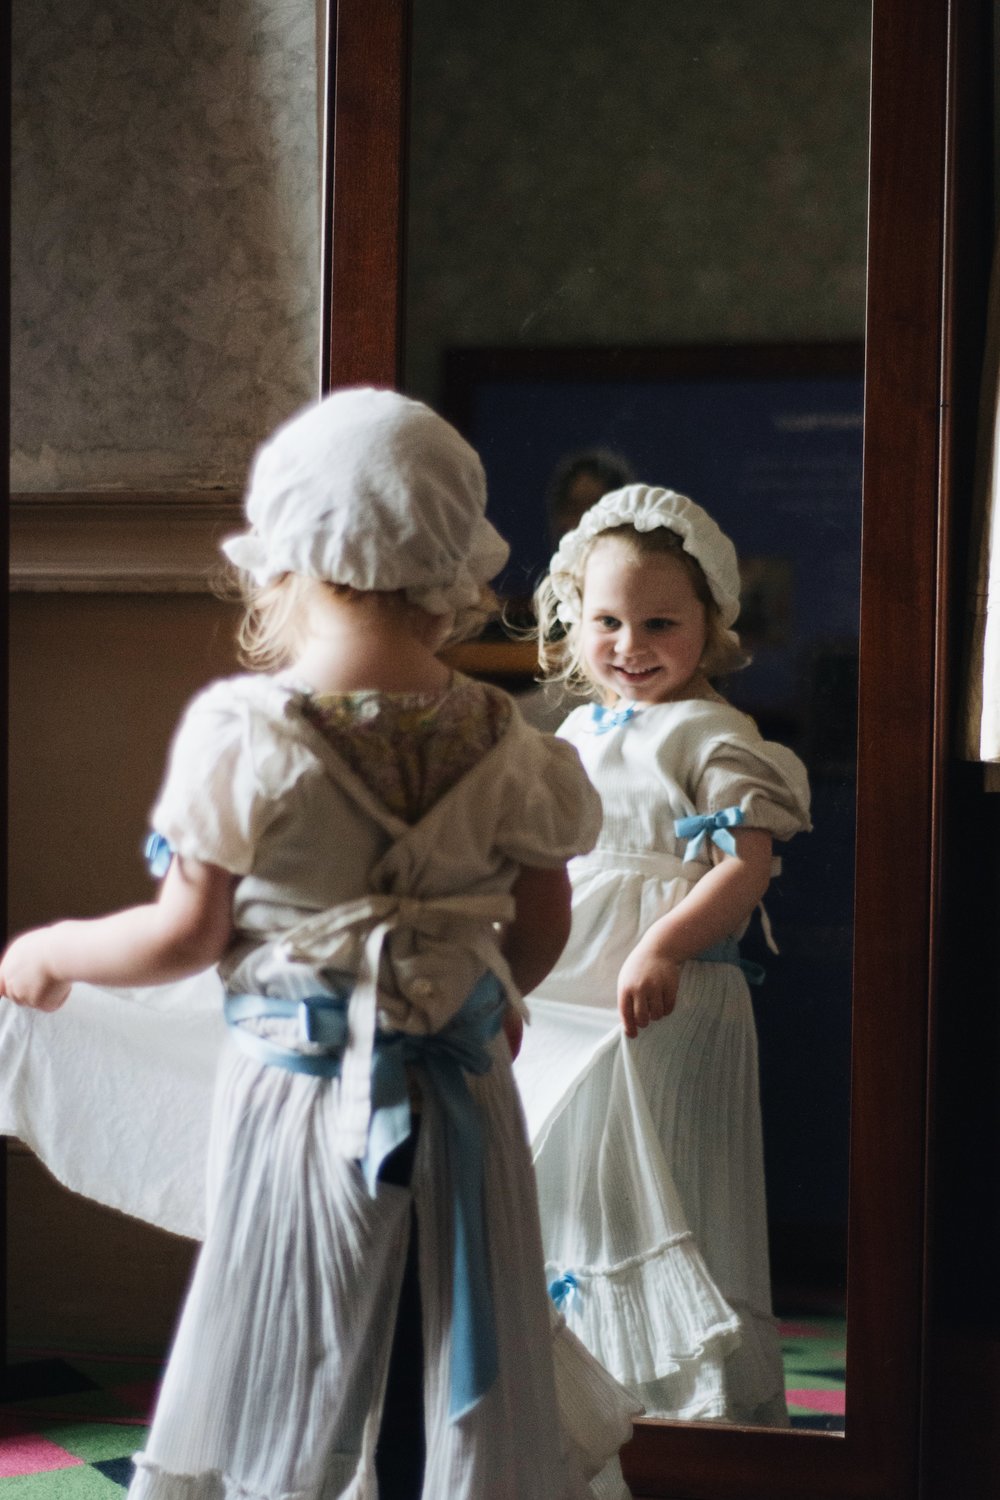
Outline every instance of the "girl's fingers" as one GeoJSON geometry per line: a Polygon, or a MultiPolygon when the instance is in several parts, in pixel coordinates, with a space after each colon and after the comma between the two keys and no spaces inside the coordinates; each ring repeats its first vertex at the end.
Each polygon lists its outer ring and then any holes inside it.
{"type": "Polygon", "coordinates": [[[637,1033],[631,995],[626,993],[619,998],[619,1010],[624,1032],[627,1038],[634,1038],[637,1033]]]}
{"type": "Polygon", "coordinates": [[[649,998],[641,991],[632,991],[625,996],[622,1011],[627,1036],[635,1037],[639,1031],[647,1027],[658,1015],[655,997],[649,998]]]}
{"type": "Polygon", "coordinates": [[[642,991],[625,991],[619,1002],[619,1010],[626,1036],[633,1039],[640,1030],[669,1015],[673,1008],[673,1000],[659,988],[646,993],[642,991]]]}

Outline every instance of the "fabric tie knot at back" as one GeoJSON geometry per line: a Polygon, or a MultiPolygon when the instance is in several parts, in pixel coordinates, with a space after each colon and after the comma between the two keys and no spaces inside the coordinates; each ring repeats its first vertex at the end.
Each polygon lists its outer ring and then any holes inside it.
{"type": "MultiPolygon", "coordinates": [[[[334,941],[353,929],[363,940],[361,956],[347,1011],[347,1034],[342,1063],[338,1153],[357,1161],[368,1155],[372,1108],[372,1078],[382,961],[392,934],[404,930],[427,937],[433,943],[449,940],[475,952],[479,945],[476,932],[513,916],[513,905],[510,896],[462,896],[419,898],[401,894],[372,894],[344,904],[303,923],[284,935],[284,944],[295,956],[321,964],[334,941]]],[[[433,983],[417,981],[425,1000],[433,1000],[433,983]]],[[[483,969],[491,967],[491,961],[483,944],[483,969]]]]}
{"type": "Polygon", "coordinates": [[[744,824],[744,814],[739,806],[732,806],[712,814],[686,817],[674,821],[674,832],[678,838],[688,840],[683,857],[685,863],[698,859],[709,840],[727,854],[735,855],[737,851],[736,843],[729,829],[744,824]]]}
{"type": "Polygon", "coordinates": [[[633,718],[636,712],[636,705],[631,703],[620,709],[610,709],[600,704],[592,705],[591,724],[592,731],[597,734],[604,734],[626,723],[633,718]]]}

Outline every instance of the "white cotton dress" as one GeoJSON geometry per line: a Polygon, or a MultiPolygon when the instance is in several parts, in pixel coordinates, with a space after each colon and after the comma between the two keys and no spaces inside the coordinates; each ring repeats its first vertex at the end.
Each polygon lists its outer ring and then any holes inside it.
{"type": "MultiPolygon", "coordinates": [[[[0,1059],[7,1064],[0,1124],[28,1141],[68,1185],[181,1232],[199,1233],[203,1184],[208,1177],[206,1234],[145,1451],[136,1457],[135,1500],[377,1500],[374,1452],[412,1204],[418,1216],[427,1453],[423,1500],[580,1500],[625,1494],[615,1456],[639,1404],[608,1377],[550,1310],[545,1291],[533,1176],[506,1040],[494,1038],[489,1071],[466,1080],[484,1121],[484,1205],[500,1374],[467,1415],[450,1420],[451,1198],[440,1108],[432,1088],[423,1086],[417,1154],[409,1188],[381,1182],[370,1196],[357,1164],[345,1155],[345,1132],[357,1129],[357,1101],[346,1102],[340,1080],[306,1076],[257,1062],[218,1021],[222,988],[215,972],[180,985],[122,993],[82,987],[55,1017],[0,1007],[0,1059]],[[106,1090],[105,1120],[75,1117],[76,1143],[67,1151],[59,1126],[36,1111],[85,1074],[106,1090]],[[178,1109],[205,1123],[215,1061],[219,1061],[209,1147],[173,1124],[178,1109]],[[110,1041],[113,1075],[85,1036],[87,1019],[110,1041]]],[[[505,974],[488,908],[500,910],[521,865],[554,866],[593,842],[600,811],[574,753],[529,729],[513,711],[493,747],[415,823],[406,823],[381,804],[304,713],[306,695],[287,679],[246,676],[215,684],[191,706],[179,730],[153,824],[177,851],[233,871],[238,940],[221,967],[228,990],[300,999],[303,977],[359,974],[375,927],[382,931],[376,995],[380,1024],[421,1034],[446,1022],[485,967],[505,974]]],[[[286,1047],[311,1050],[283,1021],[254,1023],[286,1047]]]]}
{"type": "Polygon", "coordinates": [[[617,976],[623,961],[655,919],[675,907],[721,855],[707,838],[693,861],[673,829],[676,819],[739,807],[749,828],[765,829],[781,841],[808,827],[808,784],[803,766],[786,747],[763,741],[752,720],[719,699],[641,706],[620,722],[597,717],[590,706],[575,709],[558,733],[576,747],[603,801],[604,824],[596,849],[572,861],[573,921],[570,940],[557,968],[530,999],[532,1021],[514,1071],[525,1105],[538,1183],[547,1276],[562,1280],[566,1321],[609,1370],[638,1393],[649,1416],[787,1426],[780,1347],[771,1308],[755,1026],[746,978],[733,962],[686,962],[674,1013],[626,1040],[616,1010],[617,976]]]}

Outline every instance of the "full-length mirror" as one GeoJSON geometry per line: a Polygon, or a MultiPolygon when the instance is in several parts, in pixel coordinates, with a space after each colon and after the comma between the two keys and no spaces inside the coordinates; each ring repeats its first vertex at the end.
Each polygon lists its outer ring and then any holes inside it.
{"type": "MultiPolygon", "coordinates": [[[[873,0],[872,19],[860,663],[851,1069],[846,1426],[843,1436],[697,1423],[646,1423],[625,1456],[636,1494],[699,1497],[909,1497],[918,1491],[927,993],[931,970],[935,745],[940,676],[935,669],[935,592],[940,576],[940,489],[942,332],[948,318],[942,276],[958,241],[945,238],[944,168],[956,159],[947,129],[949,47],[954,35],[975,48],[979,22],[935,2],[915,9],[896,0],[873,0]]],[[[402,343],[421,321],[405,247],[406,93],[410,73],[409,6],[396,0],[340,1],[337,10],[337,94],[331,166],[334,209],[328,287],[329,382],[399,381],[407,368],[402,343]],[[400,315],[404,283],[410,292],[409,317],[400,315]]],[[[546,305],[524,281],[507,294],[527,327],[503,328],[502,341],[555,345],[570,336],[558,318],[590,280],[584,261],[582,279],[553,278],[546,305]]],[[[478,223],[497,212],[497,195],[529,177],[533,136],[522,160],[476,162],[470,214],[478,223]]],[[[838,54],[830,30],[816,79],[792,71],[776,85],[778,99],[803,98],[805,118],[838,54]]],[[[450,124],[451,134],[481,139],[477,87],[488,92],[473,53],[459,55],[469,113],[450,124]]],[[[770,44],[783,56],[802,17],[797,7],[747,7],[749,28],[775,26],[770,44]]],[[[864,114],[865,20],[858,11],[852,19],[855,95],[849,134],[859,148],[864,114]]],[[[497,324],[456,321],[435,343],[495,350],[502,337],[497,324]]],[[[812,326],[810,340],[857,338],[862,250],[855,244],[849,322],[812,326]]],[[[800,255],[787,269],[787,294],[811,309],[830,306],[800,255]]],[[[823,186],[797,201],[815,209],[813,249],[841,233],[837,210],[825,217],[823,186]]],[[[545,6],[536,7],[523,31],[541,53],[564,33],[545,6]]],[[[659,94],[638,53],[629,59],[637,109],[659,94]]],[[[516,102],[491,98],[489,109],[516,141],[523,124],[516,102]]],[[[711,289],[723,243],[713,236],[694,253],[711,289]]],[[[711,328],[713,341],[756,342],[761,325],[742,321],[735,329],[711,328]]],[[[608,247],[621,227],[599,202],[588,206],[608,247]]],[[[597,51],[583,102],[602,96],[608,73],[597,51]]],[[[672,281],[669,259],[656,278],[652,303],[662,311],[672,281]]],[[[825,94],[814,116],[819,138],[840,113],[825,94]]],[[[502,322],[509,309],[484,274],[485,306],[502,322]]],[[[462,300],[464,280],[437,289],[437,312],[462,300]]],[[[685,323],[656,333],[660,349],[692,334],[685,323]]],[[[772,267],[770,254],[739,289],[747,298],[772,267]]],[[[516,247],[523,222],[512,212],[499,231],[516,247]]],[[[796,177],[792,160],[771,162],[777,184],[796,177]]],[[[726,104],[740,110],[742,76],[723,90],[726,104]]],[[[703,21],[692,11],[678,21],[684,38],[703,21]]],[[[601,329],[589,337],[611,344],[623,331],[601,329]]],[[[420,49],[420,0],[412,8],[416,49],[420,49]]],[[[434,99],[430,126],[448,110],[446,101],[434,99]]],[[[636,318],[624,330],[632,344],[642,342],[636,318]]],[[[561,59],[548,69],[554,91],[562,77],[561,59]]],[[[739,196],[743,182],[725,187],[724,204],[739,196]]],[[[407,365],[415,381],[422,355],[413,352],[407,365]]],[[[449,54],[447,34],[426,44],[449,54]]],[[[602,116],[604,136],[614,134],[616,120],[602,116]]],[[[729,223],[729,238],[743,239],[743,225],[729,223]]],[[[436,380],[432,357],[419,379],[436,380]]],[[[617,288],[603,300],[620,312],[617,288]]],[[[728,138],[721,138],[719,160],[728,161],[728,138]]],[[[538,477],[528,504],[538,512],[538,477]]],[[[640,133],[631,146],[641,154],[647,137],[640,133]]],[[[683,218],[680,195],[668,207],[683,218]]],[[[608,187],[617,206],[620,183],[608,187]]]]}
{"type": "MultiPolygon", "coordinates": [[[[726,1326],[674,1327],[663,1308],[679,1295],[652,1232],[599,1236],[566,1225],[580,1211],[550,1183],[557,1146],[527,1059],[521,1073],[530,1124],[546,1127],[536,1140],[549,1278],[575,1277],[566,1317],[657,1416],[783,1424],[831,1433],[843,1430],[854,817],[854,744],[859,592],[870,3],[844,0],[815,14],[793,5],[691,7],[634,0],[612,8],[520,3],[503,15],[442,0],[415,0],[412,20],[403,352],[406,387],[452,415],[485,458],[493,515],[514,549],[500,588],[511,602],[531,593],[559,536],[579,518],[570,486],[591,483],[586,503],[632,479],[675,488],[702,504],[735,542],[744,576],[739,631],[753,663],[717,686],[806,764],[811,784],[813,833],[778,847],[785,867],[767,897],[780,957],[771,955],[755,922],[742,952],[767,972],[753,996],[760,1047],[770,1261],[784,1363],[784,1398],[762,1374],[742,1382],[736,1367],[767,1364],[768,1259],[743,1246],[725,1190],[704,1208],[715,1166],[679,1164],[675,1135],[697,1129],[678,1093],[656,1107],[715,1281],[731,1311],[726,1326]],[[744,1353],[724,1359],[734,1389],[722,1399],[706,1371],[737,1324],[744,1353]],[[659,1331],[643,1349],[633,1336],[636,1323],[659,1331]],[[633,1330],[618,1337],[596,1331],[616,1321],[633,1330]]],[[[593,1188],[578,1097],[572,1128],[581,1171],[593,1188]]],[[[528,672],[521,698],[527,712],[538,712],[528,672]]],[[[547,705],[553,727],[575,704],[547,705]]],[[[614,1006],[614,996],[586,995],[589,1004],[614,1006]]]]}

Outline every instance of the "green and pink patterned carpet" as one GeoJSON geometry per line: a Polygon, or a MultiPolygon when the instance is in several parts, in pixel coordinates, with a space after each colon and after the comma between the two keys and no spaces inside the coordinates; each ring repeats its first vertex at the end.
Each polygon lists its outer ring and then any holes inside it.
{"type": "MultiPolygon", "coordinates": [[[[9,1388],[0,1407],[0,1476],[4,1500],[119,1500],[132,1475],[131,1454],[142,1446],[162,1367],[159,1357],[13,1348],[10,1353],[9,1388]]],[[[835,1432],[843,1430],[845,1329],[843,1319],[810,1317],[781,1322],[789,1407],[794,1427],[835,1432]]]]}
{"type": "Polygon", "coordinates": [[[26,1349],[11,1349],[7,1389],[0,1411],[0,1476],[5,1500],[120,1500],[132,1474],[131,1456],[143,1443],[162,1368],[160,1357],[26,1349]]]}

